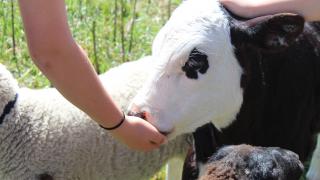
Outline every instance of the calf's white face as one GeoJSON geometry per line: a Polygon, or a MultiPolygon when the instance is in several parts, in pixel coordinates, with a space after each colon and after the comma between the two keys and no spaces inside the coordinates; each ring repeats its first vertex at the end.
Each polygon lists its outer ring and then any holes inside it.
{"type": "Polygon", "coordinates": [[[152,55],[155,60],[152,69],[152,74],[131,104],[130,110],[134,112],[145,112],[146,119],[154,125],[159,131],[168,133],[171,138],[183,133],[193,132],[196,128],[209,122],[213,122],[217,128],[222,128],[230,124],[237,114],[242,103],[242,90],[240,86],[240,81],[242,73],[242,69],[234,55],[233,51],[233,47],[230,41],[230,29],[227,16],[226,18],[221,6],[216,0],[186,0],[174,12],[172,16],[165,26],[161,29],[154,42],[152,55]]]}

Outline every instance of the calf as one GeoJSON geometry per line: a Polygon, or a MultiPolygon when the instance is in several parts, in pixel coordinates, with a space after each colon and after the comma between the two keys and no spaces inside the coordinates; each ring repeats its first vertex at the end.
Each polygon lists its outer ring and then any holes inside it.
{"type": "Polygon", "coordinates": [[[270,15],[248,20],[235,17],[226,10],[215,0],[186,0],[177,8],[168,22],[161,30],[154,41],[152,55],[155,59],[152,69],[153,73],[133,101],[130,108],[133,112],[145,114],[146,119],[171,138],[180,134],[192,132],[197,128],[209,122],[213,123],[219,131],[218,139],[225,144],[236,144],[245,143],[260,146],[276,146],[291,150],[299,154],[301,160],[306,160],[314,148],[316,136],[320,129],[320,23],[305,23],[302,17],[292,14],[282,14],[270,15]]]}

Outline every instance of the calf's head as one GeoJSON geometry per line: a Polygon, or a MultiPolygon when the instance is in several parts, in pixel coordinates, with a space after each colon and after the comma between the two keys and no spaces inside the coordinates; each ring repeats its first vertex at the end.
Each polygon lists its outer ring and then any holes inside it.
{"type": "Polygon", "coordinates": [[[246,72],[243,65],[237,58],[234,50],[248,46],[256,46],[258,50],[264,50],[272,52],[281,50],[289,46],[303,29],[303,19],[299,16],[287,14],[267,16],[249,20],[238,20],[233,17],[215,0],[187,0],[182,3],[173,13],[170,19],[157,35],[153,44],[152,55],[155,60],[152,67],[152,74],[132,102],[129,110],[134,113],[143,113],[145,118],[154,125],[162,132],[169,133],[171,137],[184,133],[192,132],[198,127],[209,122],[213,122],[218,129],[228,126],[235,118],[241,107],[243,99],[243,88],[241,84],[242,75],[246,72]]]}

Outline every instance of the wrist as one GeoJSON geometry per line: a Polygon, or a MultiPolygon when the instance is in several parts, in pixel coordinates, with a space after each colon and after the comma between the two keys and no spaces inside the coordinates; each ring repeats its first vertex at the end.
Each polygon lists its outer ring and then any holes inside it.
{"type": "Polygon", "coordinates": [[[122,112],[122,116],[118,123],[112,126],[109,126],[107,127],[100,124],[99,124],[101,128],[106,129],[104,130],[109,130],[109,131],[118,129],[124,122],[126,118],[125,114],[122,112]]]}

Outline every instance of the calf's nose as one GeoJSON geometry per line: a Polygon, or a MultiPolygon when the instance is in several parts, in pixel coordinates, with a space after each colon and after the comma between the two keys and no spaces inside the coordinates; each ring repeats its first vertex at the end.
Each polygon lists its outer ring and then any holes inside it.
{"type": "MultiPolygon", "coordinates": [[[[146,111],[141,111],[138,107],[133,105],[129,111],[128,114],[129,116],[133,116],[138,117],[147,121],[151,123],[153,123],[151,122],[155,120],[152,117],[151,113],[146,111]]],[[[156,127],[159,131],[162,134],[166,136],[171,133],[168,132],[165,132],[161,131],[156,127]]]]}
{"type": "Polygon", "coordinates": [[[151,113],[145,110],[142,110],[141,108],[134,104],[133,103],[130,107],[128,114],[129,116],[133,116],[138,117],[145,120],[150,122],[153,119],[151,113]]]}

